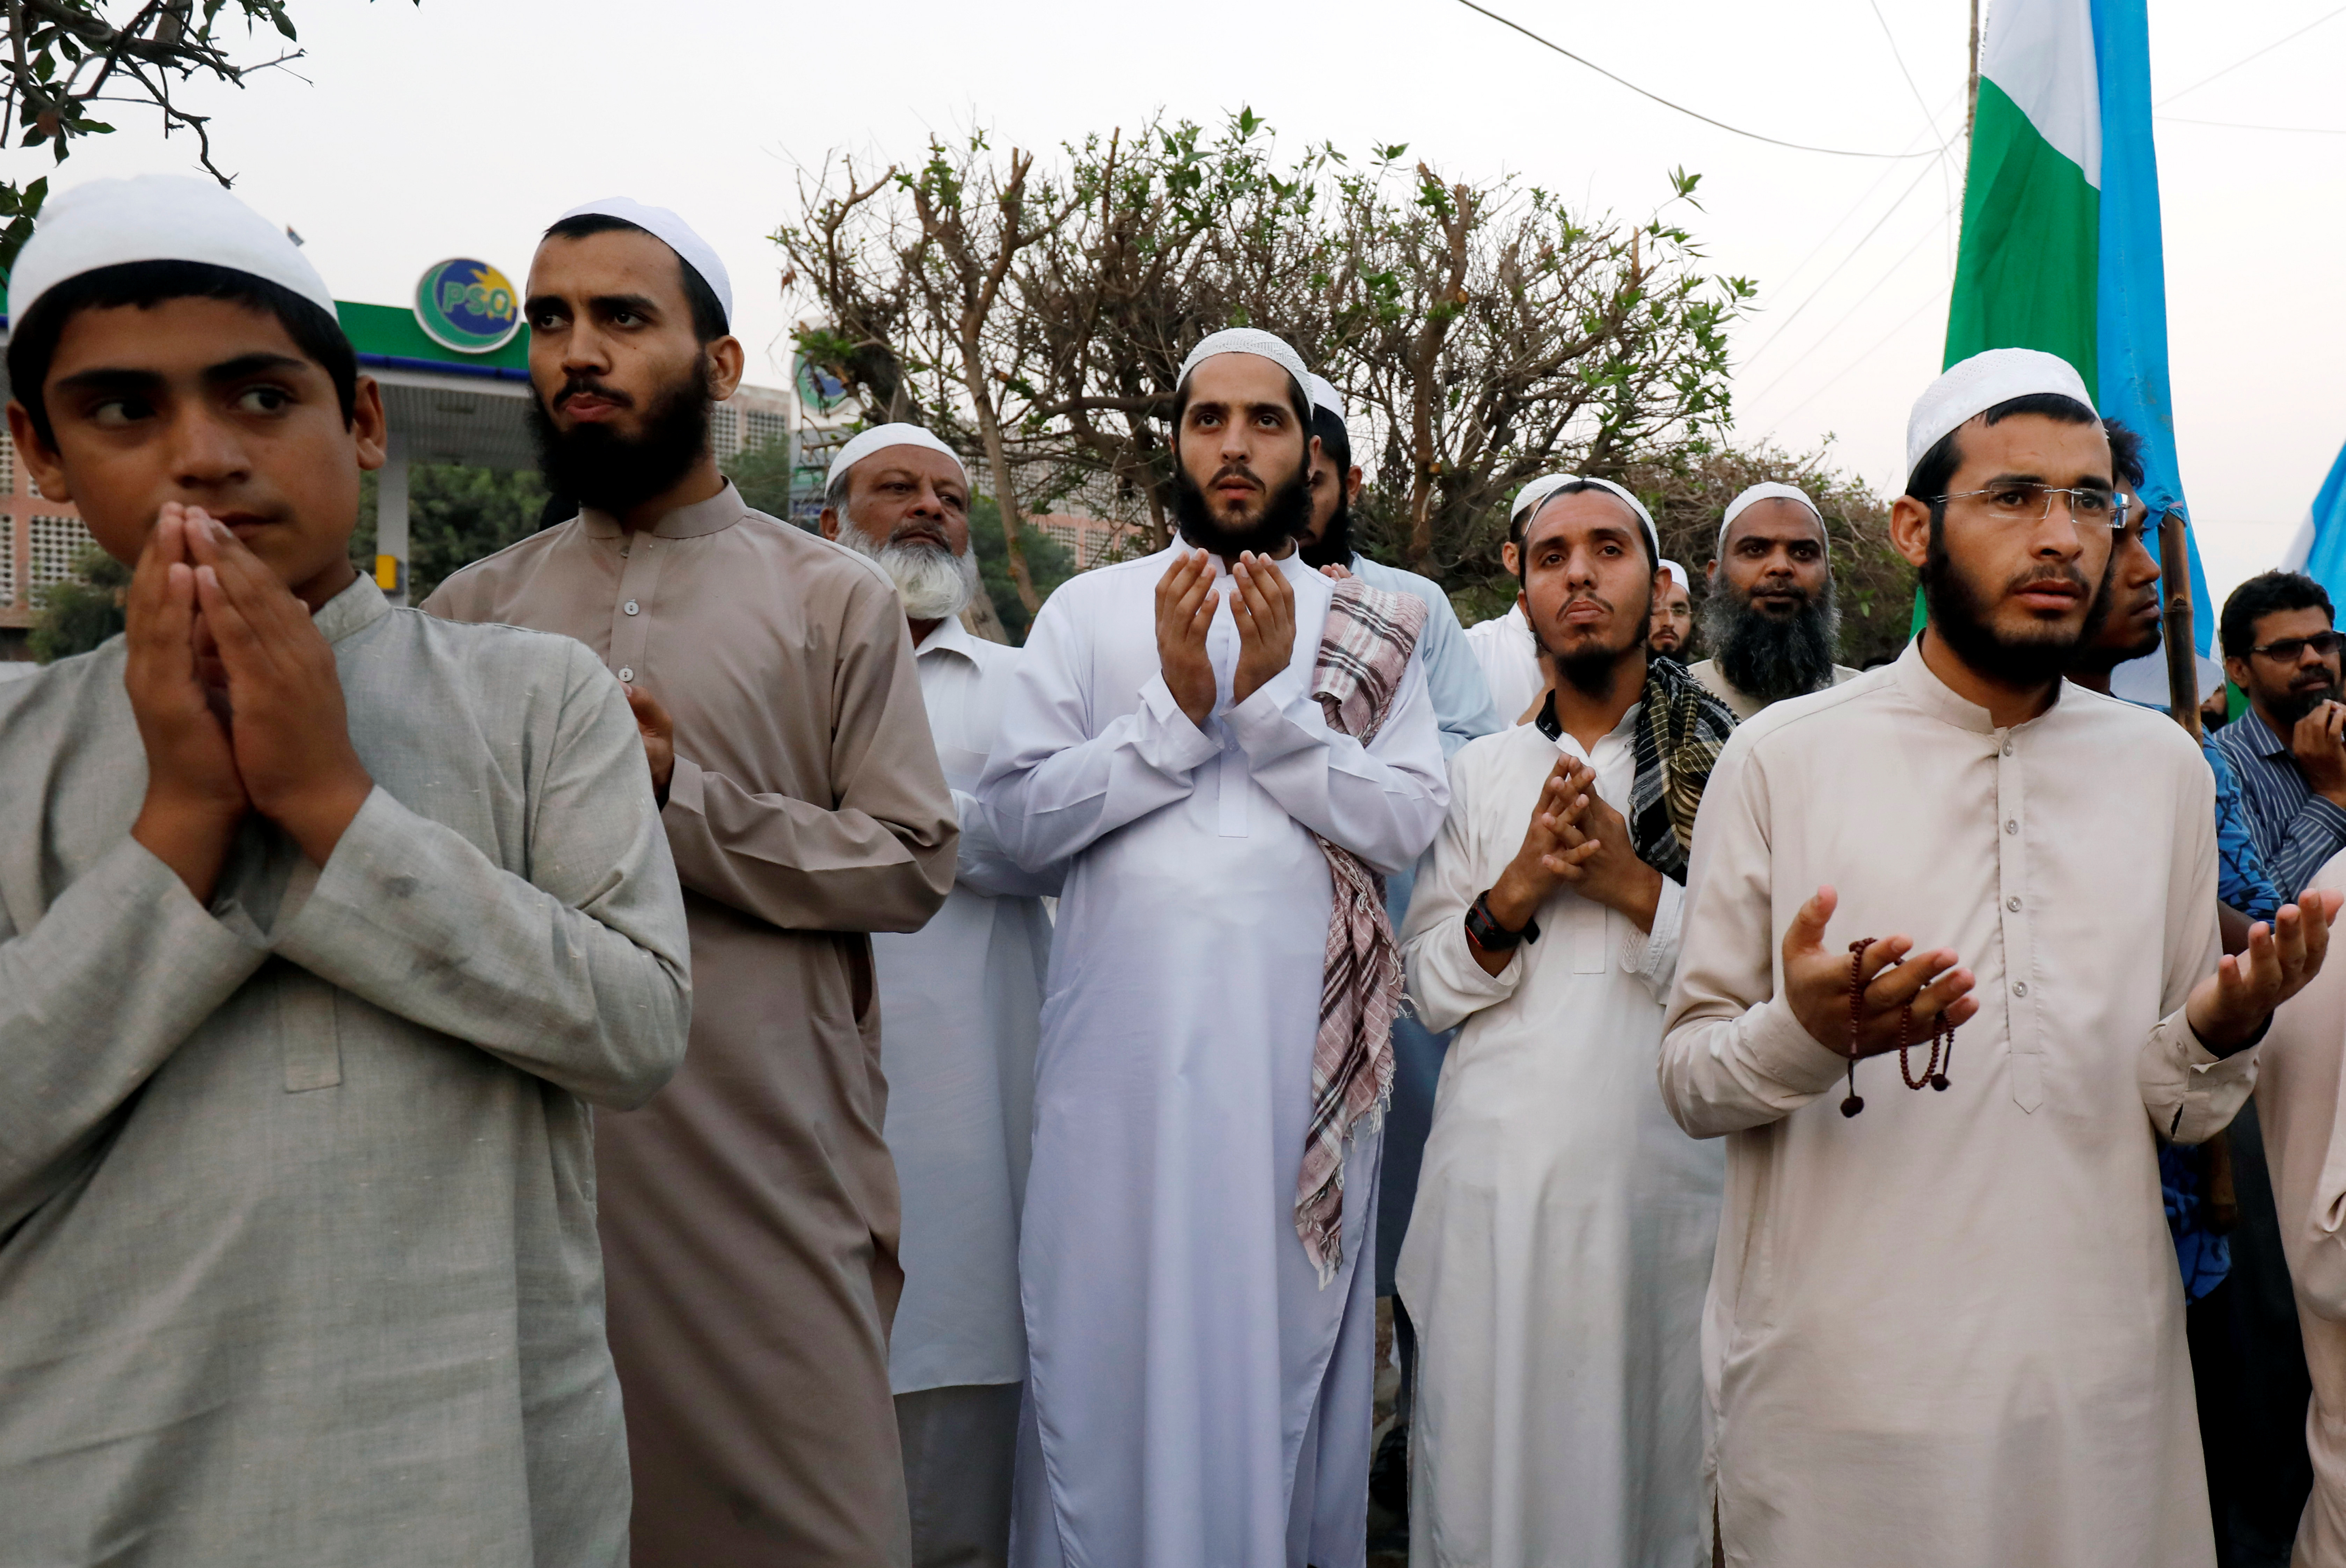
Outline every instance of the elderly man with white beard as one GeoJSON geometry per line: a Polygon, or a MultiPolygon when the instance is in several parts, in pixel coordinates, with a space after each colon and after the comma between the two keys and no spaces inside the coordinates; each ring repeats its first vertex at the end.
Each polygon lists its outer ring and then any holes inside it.
{"type": "Polygon", "coordinates": [[[1035,1058],[1051,928],[1040,897],[1058,892],[1058,875],[1024,872],[1005,855],[973,793],[996,732],[1019,650],[975,637],[958,617],[982,587],[969,538],[970,481],[958,456],[918,425],[893,423],[859,433],[831,461],[821,533],[874,560],[895,584],[909,622],[927,716],[962,829],[954,888],[944,907],[921,932],[873,935],[888,1102],[883,1130],[900,1180],[905,1287],[890,1340],[890,1379],[903,1449],[914,1568],[1007,1562],[1012,1465],[1026,1356],[1017,1274],[1018,1225],[1031,1135],[1035,1058]]]}

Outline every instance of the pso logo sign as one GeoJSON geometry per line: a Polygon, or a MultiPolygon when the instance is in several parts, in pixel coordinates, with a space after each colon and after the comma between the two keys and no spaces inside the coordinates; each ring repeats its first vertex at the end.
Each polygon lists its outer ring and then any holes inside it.
{"type": "Polygon", "coordinates": [[[494,352],[509,342],[520,329],[521,318],[517,291],[503,272],[481,260],[458,258],[444,260],[426,270],[417,284],[413,311],[420,328],[439,345],[464,354],[494,352]]]}

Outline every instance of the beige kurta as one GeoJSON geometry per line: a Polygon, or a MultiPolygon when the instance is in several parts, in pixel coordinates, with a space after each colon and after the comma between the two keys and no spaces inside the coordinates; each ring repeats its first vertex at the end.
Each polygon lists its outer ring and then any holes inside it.
{"type": "Polygon", "coordinates": [[[2255,1051],[2218,1062],[2192,1037],[2180,1009],[2218,959],[2212,778],[2189,737],[2160,716],[2066,684],[2044,716],[2003,730],[1930,674],[1916,643],[1894,664],[1826,692],[1777,703],[1736,731],[1708,782],[1696,828],[1680,965],[1660,1060],[1663,1097],[1688,1133],[1728,1139],[1727,1188],[1703,1349],[1716,1409],[1719,1506],[1728,1562],[1774,1568],[2209,1568],[2213,1548],[2175,1256],[2163,1217],[2154,1130],[2198,1143],[2229,1121],[2254,1083],[2255,1051]],[[1975,975],[1982,1013],[1962,1029],[1946,1093],[1907,1091],[1894,1053],[1858,1065],[1862,1115],[1841,1115],[1843,1059],[1810,1039],[1780,997],[1779,945],[1795,911],[1823,883],[1841,897],[1825,947],[1903,932],[1923,947],[1952,947],[1975,975]]]}
{"type": "Polygon", "coordinates": [[[925,718],[904,619],[892,584],[867,559],[744,506],[732,486],[630,538],[607,516],[590,511],[471,566],[445,582],[424,607],[454,619],[507,621],[574,636],[674,715],[677,764],[663,817],[686,896],[697,993],[688,1055],[675,1082],[643,1112],[598,1119],[597,1156],[612,1343],[624,1390],[636,1492],[634,1562],[641,1568],[869,1564],[903,1561],[907,1523],[884,1338],[899,1289],[897,1187],[882,1133],[885,1102],[868,932],[918,930],[954,883],[956,820],[925,718]]]}
{"type": "Polygon", "coordinates": [[[456,626],[396,609],[363,577],[317,611],[345,697],[351,741],[377,785],[321,869],[265,820],[248,820],[208,907],[128,833],[147,788],[147,763],[125,691],[123,638],[4,688],[0,715],[0,1563],[52,1568],[313,1565],[619,1568],[627,1555],[628,1477],[618,1387],[606,1343],[587,1106],[641,1105],[682,1059],[688,1006],[685,918],[634,727],[615,682],[575,643],[505,627],[456,626]]]}
{"type": "MultiPolygon", "coordinates": [[[[1714,659],[1705,659],[1689,666],[1688,672],[1704,688],[1729,707],[1739,722],[1752,718],[1769,704],[1742,691],[1729,681],[1714,659]]],[[[1851,667],[1834,665],[1832,686],[1839,686],[1855,678],[1861,672],[1851,667]]]]}
{"type": "MultiPolygon", "coordinates": [[[[2312,1390],[2305,1431],[2314,1478],[2295,1543],[2292,1568],[2346,1568],[2346,1116],[2341,1116],[2341,1095],[2346,1093],[2346,964],[2334,938],[2329,962],[2304,992],[2279,1012],[2263,1046],[2257,1086],[2258,1111],[2312,1390]]],[[[2346,888],[2346,854],[2329,860],[2307,891],[2346,888]]]]}

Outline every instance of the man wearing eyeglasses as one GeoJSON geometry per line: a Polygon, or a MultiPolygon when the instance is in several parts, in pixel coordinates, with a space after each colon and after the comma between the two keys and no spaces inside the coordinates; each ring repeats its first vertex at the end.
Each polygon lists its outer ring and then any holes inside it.
{"type": "Polygon", "coordinates": [[[2269,1013],[2320,968],[2336,894],[2282,909],[2237,958],[2219,952],[2213,779],[2197,747],[2166,718],[2066,683],[2122,522],[2110,448],[2082,378],[2055,355],[2006,348],[1961,361],[1923,392],[1909,419],[1906,487],[1892,507],[1892,543],[1922,574],[1929,624],[1894,664],[1774,705],[1735,729],[1703,790],[1685,896],[1681,957],[1658,1066],[1663,1101],[1686,1132],[1727,1142],[1727,1181],[1702,1348],[1712,1405],[1719,1554],[1753,1568],[2211,1568],[2215,1554],[2176,1266],[2157,1176],[2157,1137],[2196,1144],[2227,1124],[2248,1098],[2269,1013]]]}
{"type": "Polygon", "coordinates": [[[2301,574],[2274,571],[2247,580],[2231,594],[2220,616],[2219,633],[2227,676],[2249,697],[2249,711],[2215,737],[2240,779],[2259,848],[2283,898],[2292,898],[2346,842],[2346,703],[2341,703],[2342,636],[2334,629],[2331,601],[2320,585],[2301,574]]]}

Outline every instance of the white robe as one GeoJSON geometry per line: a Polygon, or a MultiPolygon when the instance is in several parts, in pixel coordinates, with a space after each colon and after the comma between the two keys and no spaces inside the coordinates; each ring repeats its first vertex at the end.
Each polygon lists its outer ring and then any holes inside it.
{"type": "Polygon", "coordinates": [[[1347,1151],[1342,1270],[1323,1290],[1295,1232],[1292,1209],[1307,1122],[1331,884],[1314,830],[1387,871],[1410,864],[1435,833],[1449,793],[1425,677],[1413,654],[1388,721],[1369,748],[1329,729],[1307,688],[1333,584],[1291,558],[1280,565],[1296,596],[1293,661],[1235,709],[1229,700],[1239,640],[1225,602],[1208,637],[1221,694],[1204,733],[1178,709],[1159,671],[1153,599],[1173,552],[1082,574],[1059,588],[1035,621],[979,795],[1012,854],[1030,868],[1066,860],[1037,1066],[1036,1130],[1020,1253],[1031,1366],[1013,1540],[1018,1563],[1148,1568],[1356,1568],[1363,1562],[1374,1327],[1369,1254],[1380,1138],[1363,1133],[1347,1151]]]}
{"type": "Polygon", "coordinates": [[[953,618],[941,622],[915,648],[924,706],[961,828],[954,887],[940,911],[918,932],[872,934],[881,1009],[882,1064],[889,1086],[884,1132],[899,1180],[905,1283],[888,1343],[892,1392],[1023,1381],[1025,1356],[1017,1281],[1018,1218],[1031,1141],[1034,1065],[1051,928],[1040,897],[1058,891],[1056,876],[1025,872],[1004,854],[973,794],[999,723],[1021,650],[978,638],[953,618]]]}
{"type": "Polygon", "coordinates": [[[2191,1034],[2181,1008],[2218,959],[2212,775],[2187,734],[2159,716],[2066,683],[2045,714],[2004,729],[1930,673],[1915,642],[1896,663],[1825,692],[1776,703],[1735,732],[1711,777],[1697,820],[1680,963],[1659,1069],[1665,1101],[1690,1134],[1727,1139],[1728,1185],[1705,1335],[1706,1372],[1718,1410],[1718,1499],[1728,1563],[1771,1568],[2208,1568],[2214,1554],[2178,1269],[2163,1212],[2154,1130],[2194,1144],[2226,1125],[2251,1090],[2256,1051],[2218,1061],[2191,1034]],[[1823,883],[1840,894],[1825,947],[1899,932],[1957,952],[1974,975],[1982,1012],[1960,1031],[1947,1093],[1908,1092],[1894,1052],[1857,1065],[1862,1114],[1842,1116],[1844,1059],[1810,1039],[1780,994],[1780,939],[1796,910],[1823,883]]]}
{"type": "Polygon", "coordinates": [[[1495,708],[1504,725],[1515,725],[1547,683],[1538,662],[1536,646],[1519,601],[1503,616],[1465,628],[1464,634],[1483,669],[1495,708]]]}
{"type": "Polygon", "coordinates": [[[1494,976],[1477,964],[1462,921],[1517,852],[1539,792],[1560,751],[1592,761],[1599,795],[1618,809],[1629,799],[1636,705],[1589,754],[1568,733],[1553,741],[1527,724],[1472,743],[1452,761],[1452,807],[1421,877],[1405,932],[1411,993],[1428,1028],[1464,1025],[1444,1064],[1398,1282],[1421,1343],[1413,1429],[1412,1561],[1421,1568],[1688,1568],[1708,1562],[1710,1530],[1704,1470],[1705,1402],[1698,1340],[1725,1175],[1722,1149],[1687,1138],[1672,1122],[1654,1082],[1668,989],[1678,961],[1682,889],[1666,879],[1651,932],[1565,887],[1538,911],[1539,933],[1494,976]]]}

